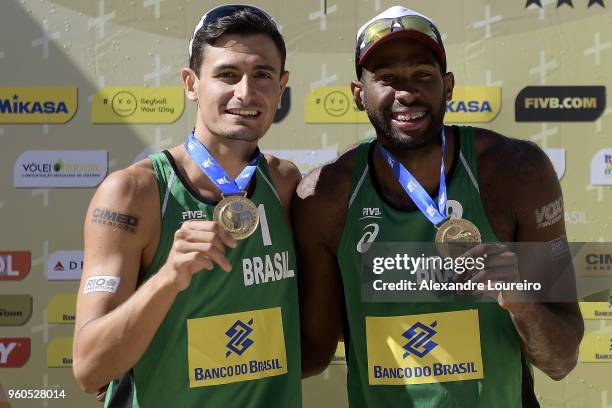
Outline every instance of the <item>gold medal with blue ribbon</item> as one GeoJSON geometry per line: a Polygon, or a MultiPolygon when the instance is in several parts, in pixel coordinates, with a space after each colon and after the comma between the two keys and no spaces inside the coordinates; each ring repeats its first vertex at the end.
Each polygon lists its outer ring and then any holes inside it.
{"type": "Polygon", "coordinates": [[[244,239],[253,234],[259,225],[259,218],[257,206],[251,200],[247,198],[245,189],[255,172],[260,155],[258,147],[252,158],[236,179],[232,180],[193,133],[184,142],[185,150],[202,171],[222,193],[222,199],[215,207],[212,220],[218,222],[220,226],[238,240],[244,239]]]}
{"type": "Polygon", "coordinates": [[[481,235],[477,227],[470,220],[446,217],[447,190],[445,179],[445,170],[444,159],[446,145],[444,127],[442,127],[440,134],[442,150],[441,170],[440,175],[438,201],[437,205],[422,186],[404,166],[386,149],[379,144],[380,151],[386,162],[393,171],[401,186],[410,198],[424,215],[437,229],[435,241],[439,252],[445,256],[457,256],[481,242],[481,235]]]}

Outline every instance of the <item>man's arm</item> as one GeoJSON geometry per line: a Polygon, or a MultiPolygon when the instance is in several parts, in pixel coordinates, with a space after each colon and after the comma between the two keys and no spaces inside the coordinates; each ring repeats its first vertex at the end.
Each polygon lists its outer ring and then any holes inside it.
{"type": "Polygon", "coordinates": [[[87,392],[94,392],[131,369],[144,353],[178,293],[189,285],[192,274],[204,268],[211,269],[213,260],[228,272],[231,268],[223,253],[223,245],[235,245],[235,241],[225,233],[216,229],[215,223],[205,222],[184,223],[175,235],[175,240],[166,264],[136,291],[136,286],[144,250],[150,246],[156,247],[155,228],[159,228],[160,221],[159,196],[154,176],[150,170],[143,167],[131,168],[111,174],[100,187],[92,199],[85,221],[85,257],[84,268],[78,295],[73,352],[74,359],[73,370],[78,383],[87,392]],[[121,279],[115,290],[86,293],[88,279],[98,276],[110,276],[121,279]],[[106,210],[117,214],[113,217],[117,222],[112,225],[107,222],[109,217],[102,215],[106,210]]]}
{"type": "MultiPolygon", "coordinates": [[[[546,277],[557,275],[556,271],[551,271],[551,265],[563,265],[563,261],[555,263],[550,256],[551,250],[548,246],[561,244],[568,248],[565,232],[563,203],[560,185],[552,165],[544,152],[532,143],[507,139],[501,142],[501,149],[492,148],[491,157],[498,163],[504,163],[505,170],[497,171],[497,177],[487,177],[491,183],[498,183],[497,187],[485,188],[490,192],[494,190],[512,192],[504,201],[496,192],[489,196],[492,202],[505,202],[511,218],[515,219],[514,242],[537,243],[539,253],[530,257],[528,270],[537,272],[537,277],[543,281],[545,287],[550,283],[546,277]],[[556,206],[555,216],[548,222],[541,217],[544,208],[550,205],[556,206]],[[501,153],[495,158],[496,151],[501,153]]],[[[579,345],[584,331],[584,324],[576,300],[572,299],[562,302],[507,301],[500,297],[500,305],[509,311],[522,342],[523,350],[529,361],[555,380],[563,379],[576,365],[579,345]]],[[[500,271],[504,265],[516,264],[515,254],[503,253],[498,258],[500,271]]],[[[572,260],[566,259],[565,265],[570,264],[572,260]]],[[[570,284],[576,284],[572,275],[570,284]]]]}
{"type": "Polygon", "coordinates": [[[348,191],[350,187],[350,172],[344,171],[346,159],[342,157],[335,162],[315,170],[305,177],[298,187],[291,209],[292,221],[297,250],[300,305],[302,361],[302,378],[318,374],[328,366],[336,350],[338,342],[342,337],[343,317],[343,292],[340,273],[336,256],[341,233],[344,225],[348,203],[348,191]]]}

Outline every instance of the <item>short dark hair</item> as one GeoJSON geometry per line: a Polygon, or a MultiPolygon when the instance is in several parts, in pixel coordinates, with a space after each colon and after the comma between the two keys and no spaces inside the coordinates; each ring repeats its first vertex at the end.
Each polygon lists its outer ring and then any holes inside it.
{"type": "Polygon", "coordinates": [[[247,9],[240,9],[230,15],[222,17],[214,21],[209,24],[205,24],[195,35],[193,39],[192,52],[189,61],[189,67],[198,75],[204,56],[204,52],[207,45],[214,45],[221,36],[228,34],[238,34],[246,36],[248,35],[263,34],[271,38],[279,52],[281,59],[281,72],[284,72],[286,57],[286,46],[283,38],[276,26],[271,20],[264,17],[247,9]]]}

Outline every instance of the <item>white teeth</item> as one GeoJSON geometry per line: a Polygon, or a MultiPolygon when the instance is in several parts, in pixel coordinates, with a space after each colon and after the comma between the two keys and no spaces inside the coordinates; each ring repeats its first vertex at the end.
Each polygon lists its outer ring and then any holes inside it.
{"type": "Polygon", "coordinates": [[[425,116],[425,112],[416,112],[412,113],[399,113],[394,115],[395,119],[399,121],[409,121],[418,119],[424,116],[425,116]]]}
{"type": "Polygon", "coordinates": [[[228,109],[227,111],[232,114],[243,116],[256,116],[259,112],[256,110],[250,110],[232,109],[228,109]]]}

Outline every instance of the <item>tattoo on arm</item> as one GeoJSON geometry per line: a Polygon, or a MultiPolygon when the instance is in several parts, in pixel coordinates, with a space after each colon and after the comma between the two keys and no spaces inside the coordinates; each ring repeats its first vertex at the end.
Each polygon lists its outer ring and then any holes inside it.
{"type": "Polygon", "coordinates": [[[561,197],[556,200],[545,205],[541,209],[536,209],[535,214],[535,218],[537,225],[538,229],[550,227],[552,225],[564,219],[563,202],[561,197]]]}
{"type": "Polygon", "coordinates": [[[565,235],[557,238],[548,242],[548,243],[553,261],[556,261],[563,258],[570,256],[569,248],[567,243],[567,239],[565,235]]]}
{"type": "Polygon", "coordinates": [[[119,229],[130,232],[135,232],[138,224],[138,218],[127,214],[123,214],[117,211],[103,208],[96,208],[93,212],[91,222],[92,223],[109,226],[114,229],[119,229]]]}

